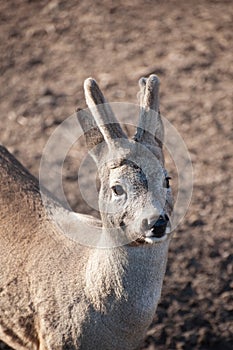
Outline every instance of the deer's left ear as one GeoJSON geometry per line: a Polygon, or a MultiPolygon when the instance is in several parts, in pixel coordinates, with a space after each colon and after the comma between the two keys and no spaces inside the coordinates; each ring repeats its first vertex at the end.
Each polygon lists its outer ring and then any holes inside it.
{"type": "Polygon", "coordinates": [[[83,130],[87,147],[90,154],[96,162],[97,164],[100,159],[101,153],[101,145],[103,146],[105,140],[94,119],[90,112],[87,110],[77,110],[77,117],[81,126],[83,130]]]}

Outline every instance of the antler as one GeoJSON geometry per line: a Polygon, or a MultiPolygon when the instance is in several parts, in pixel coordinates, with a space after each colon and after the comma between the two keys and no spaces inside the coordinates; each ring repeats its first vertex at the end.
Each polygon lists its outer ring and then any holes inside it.
{"type": "Polygon", "coordinates": [[[94,117],[98,127],[103,135],[105,141],[109,144],[113,139],[120,138],[127,138],[117,120],[115,117],[113,112],[110,106],[107,102],[95,80],[91,78],[85,79],[84,86],[85,96],[87,104],[91,111],[94,117]]]}
{"type": "Polygon", "coordinates": [[[155,75],[150,75],[149,79],[143,78],[139,79],[140,93],[140,110],[139,123],[136,134],[133,138],[138,142],[154,143],[156,141],[161,147],[162,145],[164,133],[163,130],[163,126],[160,115],[159,108],[159,78],[155,75]]]}

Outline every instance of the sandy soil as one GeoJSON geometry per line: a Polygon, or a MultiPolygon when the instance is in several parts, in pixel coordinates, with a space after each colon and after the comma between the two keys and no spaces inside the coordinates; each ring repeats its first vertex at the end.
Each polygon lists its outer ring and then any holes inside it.
{"type": "MultiPolygon", "coordinates": [[[[232,96],[232,86],[233,70],[231,45],[233,40],[233,9],[231,1],[147,1],[137,0],[113,1],[107,0],[97,1],[53,0],[49,1],[12,0],[8,1],[0,0],[0,141],[37,177],[43,147],[56,126],[74,112],[77,107],[85,107],[82,84],[85,78],[92,76],[96,78],[110,101],[136,103],[137,80],[152,73],[158,74],[161,80],[161,111],[179,131],[186,143],[192,158],[194,170],[194,185],[192,201],[187,215],[179,227],[171,246],[161,302],[142,349],[199,349],[224,350],[233,349],[233,286],[232,275],[233,271],[232,236],[233,212],[232,141],[233,137],[232,96]]],[[[73,208],[80,211],[88,211],[75,192],[77,183],[76,168],[71,166],[64,175],[66,193],[73,208]]],[[[0,349],[10,349],[5,345],[0,343],[0,349]]]]}

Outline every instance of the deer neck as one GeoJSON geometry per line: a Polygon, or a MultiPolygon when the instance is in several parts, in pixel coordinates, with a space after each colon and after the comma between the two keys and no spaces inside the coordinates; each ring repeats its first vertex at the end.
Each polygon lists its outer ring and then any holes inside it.
{"type": "Polygon", "coordinates": [[[117,301],[121,300],[123,298],[127,298],[127,293],[124,289],[123,282],[123,277],[126,269],[128,265],[128,260],[127,253],[123,247],[111,248],[104,248],[96,247],[98,248],[93,248],[90,254],[86,269],[86,274],[85,278],[86,284],[86,294],[90,302],[97,311],[107,311],[107,306],[110,299],[117,301]]]}
{"type": "Polygon", "coordinates": [[[132,314],[131,308],[137,309],[136,312],[146,312],[149,310],[154,314],[160,296],[162,284],[166,266],[167,255],[169,240],[155,245],[135,246],[128,245],[112,248],[94,248],[89,257],[86,272],[86,294],[94,309],[104,311],[112,311],[109,309],[119,308],[119,304],[124,309],[126,314],[132,314]]]}

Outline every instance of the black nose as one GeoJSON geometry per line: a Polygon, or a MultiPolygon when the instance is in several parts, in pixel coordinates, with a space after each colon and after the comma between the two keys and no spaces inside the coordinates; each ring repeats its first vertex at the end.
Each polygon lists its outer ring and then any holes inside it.
{"type": "Polygon", "coordinates": [[[169,219],[167,215],[164,216],[160,215],[160,216],[151,229],[151,233],[152,233],[154,237],[159,238],[166,234],[166,229],[169,219]]]}

